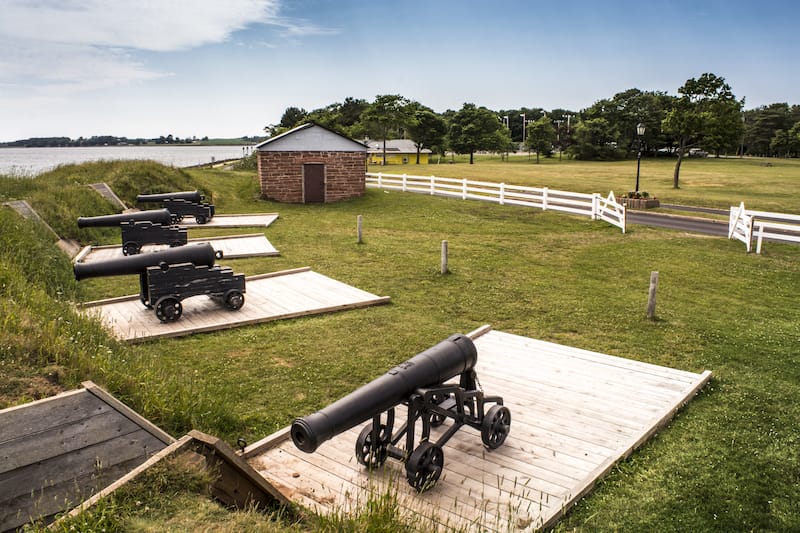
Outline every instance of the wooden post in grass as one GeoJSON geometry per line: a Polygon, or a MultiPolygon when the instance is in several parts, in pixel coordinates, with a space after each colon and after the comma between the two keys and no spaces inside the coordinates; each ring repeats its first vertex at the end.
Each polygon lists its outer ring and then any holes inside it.
{"type": "Polygon", "coordinates": [[[357,218],[357,241],[358,245],[363,243],[362,235],[362,231],[363,219],[362,215],[358,215],[357,218]]]}
{"type": "Polygon", "coordinates": [[[443,240],[441,244],[441,274],[446,274],[449,272],[448,267],[448,240],[443,240]]]}
{"type": "Polygon", "coordinates": [[[649,295],[648,299],[647,312],[647,318],[651,320],[655,320],[656,296],[658,283],[658,279],[659,275],[658,271],[652,271],[650,277],[649,295]]]}

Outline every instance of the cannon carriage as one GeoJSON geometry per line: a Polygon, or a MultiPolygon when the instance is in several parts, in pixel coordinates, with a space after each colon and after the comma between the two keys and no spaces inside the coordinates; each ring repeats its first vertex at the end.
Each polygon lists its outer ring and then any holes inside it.
{"type": "Polygon", "coordinates": [[[325,441],[368,420],[372,420],[362,430],[355,443],[355,454],[359,463],[368,468],[381,467],[389,457],[404,462],[407,480],[419,493],[433,487],[441,475],[444,464],[444,445],[465,425],[480,432],[482,443],[487,450],[498,449],[505,441],[510,431],[511,415],[500,396],[486,396],[481,389],[474,368],[477,361],[477,351],[469,336],[454,335],[394,368],[382,376],[317,412],[293,421],[290,432],[295,446],[305,452],[312,453],[325,441]],[[406,420],[394,431],[395,409],[400,404],[407,406],[406,420]],[[438,432],[435,439],[431,430],[444,425],[449,420],[450,426],[438,432]],[[416,437],[418,425],[420,432],[418,445],[416,437]],[[447,382],[458,375],[458,382],[447,382]]]}
{"type": "Polygon", "coordinates": [[[232,310],[239,310],[244,305],[245,279],[244,274],[234,274],[232,268],[215,265],[215,260],[222,257],[221,252],[215,252],[210,244],[206,243],[145,254],[89,263],[77,263],[73,267],[76,280],[97,277],[121,275],[140,274],[140,300],[145,307],[153,309],[161,322],[170,322],[178,320],[182,314],[182,300],[196,295],[207,295],[219,301],[232,310]]]}
{"type": "Polygon", "coordinates": [[[171,225],[171,213],[166,209],[133,212],[120,214],[78,218],[77,222],[78,228],[99,227],[120,227],[121,231],[122,251],[124,255],[134,255],[139,253],[145,244],[166,244],[172,247],[185,245],[188,241],[187,229],[171,225]]]}
{"type": "Polygon", "coordinates": [[[213,204],[206,203],[202,194],[198,191],[181,191],[177,192],[153,194],[139,194],[136,199],[138,203],[161,203],[163,207],[169,211],[171,215],[172,223],[176,224],[183,220],[185,216],[193,216],[198,224],[204,224],[211,220],[215,213],[215,208],[213,204]]]}

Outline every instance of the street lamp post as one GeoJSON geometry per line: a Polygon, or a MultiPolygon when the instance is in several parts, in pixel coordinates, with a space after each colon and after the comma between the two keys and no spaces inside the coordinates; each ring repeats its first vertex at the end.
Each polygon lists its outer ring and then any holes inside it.
{"type": "MultiPolygon", "coordinates": [[[[510,133],[509,115],[505,115],[502,118],[505,129],[506,128],[510,133]]],[[[506,148],[503,153],[504,160],[507,162],[508,160],[508,146],[506,146],[506,148]]]]}
{"type": "Polygon", "coordinates": [[[642,138],[645,132],[645,127],[643,123],[637,123],[636,130],[638,138],[638,144],[637,167],[636,181],[635,192],[638,193],[639,189],[640,165],[642,148],[642,138]]]}
{"type": "Polygon", "coordinates": [[[563,160],[562,159],[562,150],[560,138],[560,130],[561,124],[565,121],[563,120],[556,120],[554,121],[557,125],[557,142],[559,149],[559,161],[563,160]]]}

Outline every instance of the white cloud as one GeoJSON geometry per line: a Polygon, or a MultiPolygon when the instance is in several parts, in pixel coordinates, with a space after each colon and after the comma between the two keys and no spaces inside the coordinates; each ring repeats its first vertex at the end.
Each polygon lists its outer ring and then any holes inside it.
{"type": "Polygon", "coordinates": [[[119,86],[170,75],[154,68],[138,57],[141,52],[165,52],[186,50],[205,45],[227,41],[234,32],[259,24],[275,27],[280,34],[294,37],[332,32],[303,21],[291,20],[279,16],[280,0],[0,0],[0,87],[4,87],[4,101],[10,96],[62,95],[83,91],[119,86]]]}
{"type": "Polygon", "coordinates": [[[121,47],[153,51],[168,51],[185,49],[226,40],[231,33],[254,23],[270,23],[277,18],[279,3],[275,0],[227,0],[223,2],[212,0],[140,0],[136,1],[64,0],[58,1],[0,0],[0,35],[23,40],[69,44],[79,44],[103,47],[121,47]]]}
{"type": "Polygon", "coordinates": [[[132,82],[162,77],[168,74],[154,71],[135,59],[128,53],[119,49],[100,48],[79,44],[68,44],[17,42],[10,42],[0,38],[0,50],[4,51],[0,60],[0,80],[7,88],[8,92],[31,93],[43,95],[65,95],[73,92],[111,87],[132,82]]]}

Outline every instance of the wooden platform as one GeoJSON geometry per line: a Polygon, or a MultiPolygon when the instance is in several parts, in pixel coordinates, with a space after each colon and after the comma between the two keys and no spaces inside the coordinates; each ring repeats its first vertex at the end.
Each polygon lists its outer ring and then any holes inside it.
{"type": "Polygon", "coordinates": [[[200,225],[196,223],[193,217],[186,216],[178,225],[191,228],[208,228],[231,227],[266,227],[272,224],[280,216],[276,213],[266,213],[264,214],[247,214],[215,215],[208,223],[200,225]]]}
{"type": "Polygon", "coordinates": [[[139,342],[157,338],[182,336],[194,333],[211,331],[276,320],[369,306],[388,302],[390,297],[380,297],[317,273],[307,267],[246,278],[245,305],[237,311],[231,311],[207,296],[197,296],[183,300],[183,315],[179,320],[169,323],[160,323],[153,310],[146,309],[141,303],[138,295],[99,301],[83,304],[86,311],[97,314],[103,322],[119,339],[130,342],[139,342]]]}
{"type": "MultiPolygon", "coordinates": [[[[221,251],[224,259],[229,259],[259,256],[276,256],[280,254],[262,233],[221,237],[188,239],[188,243],[210,243],[215,251],[221,251]]],[[[85,246],[74,259],[74,263],[86,263],[104,260],[115,259],[123,257],[121,245],[110,245],[108,246],[85,246]]],[[[141,253],[147,253],[160,250],[168,249],[169,245],[144,245],[141,253]]]]}
{"type": "MultiPolygon", "coordinates": [[[[454,526],[476,531],[522,531],[551,526],[605,474],[664,425],[712,376],[708,371],[699,374],[667,368],[527,338],[482,328],[471,334],[478,349],[477,374],[486,393],[501,395],[512,414],[511,433],[504,445],[491,452],[484,449],[478,431],[463,427],[444,447],[444,473],[435,488],[419,495],[407,484],[403,465],[390,459],[382,470],[369,474],[354,458],[354,444],[363,424],[322,444],[315,454],[307,454],[295,448],[286,429],[249,447],[244,453],[251,465],[291,500],[322,512],[349,509],[366,501],[370,490],[382,495],[387,489],[397,494],[400,507],[409,513],[431,517],[445,529],[454,526]]],[[[398,409],[399,421],[406,415],[398,409]]]]}
{"type": "Polygon", "coordinates": [[[40,517],[50,522],[56,514],[69,509],[144,462],[152,455],[168,446],[174,439],[147,421],[91,382],[86,382],[83,389],[0,411],[0,532],[10,531],[40,517]]]}

